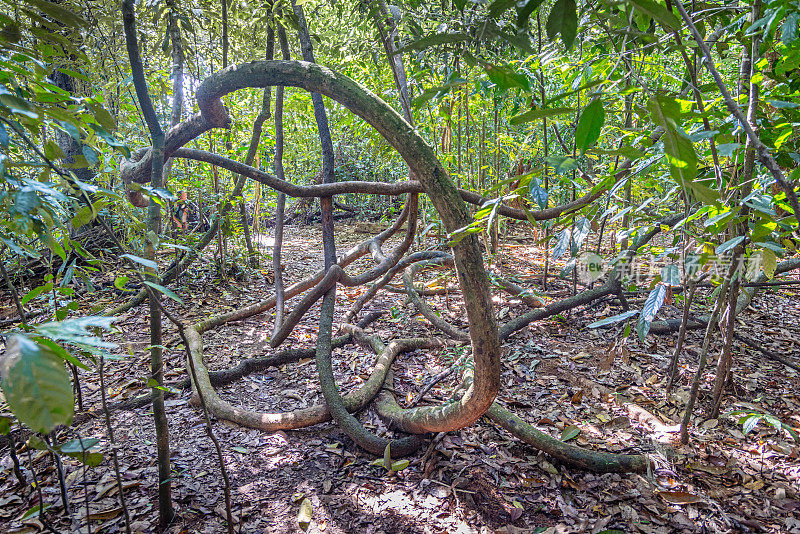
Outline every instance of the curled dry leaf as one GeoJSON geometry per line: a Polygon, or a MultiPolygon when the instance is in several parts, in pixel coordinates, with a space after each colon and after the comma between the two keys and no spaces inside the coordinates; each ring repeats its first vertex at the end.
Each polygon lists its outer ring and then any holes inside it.
{"type": "Polygon", "coordinates": [[[657,493],[660,497],[670,504],[681,505],[700,503],[706,500],[702,497],[692,493],[681,491],[663,491],[657,493]]]}
{"type": "Polygon", "coordinates": [[[312,502],[307,498],[303,498],[300,503],[300,507],[298,513],[297,519],[299,527],[304,531],[306,531],[310,525],[313,511],[312,502]]]}

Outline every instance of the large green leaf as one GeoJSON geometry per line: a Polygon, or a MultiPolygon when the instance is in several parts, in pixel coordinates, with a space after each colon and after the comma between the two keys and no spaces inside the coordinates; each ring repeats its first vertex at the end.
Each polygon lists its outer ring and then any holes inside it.
{"type": "Polygon", "coordinates": [[[168,288],[156,283],[148,281],[144,281],[145,284],[151,287],[164,294],[173,300],[183,305],[183,302],[178,295],[168,288]]]}
{"type": "Polygon", "coordinates": [[[569,108],[560,107],[556,108],[543,108],[545,109],[537,108],[528,110],[512,117],[508,122],[512,125],[517,125],[533,121],[542,118],[547,118],[567,114],[576,110],[573,108],[569,108]]]}
{"type": "Polygon", "coordinates": [[[681,278],[679,268],[677,264],[670,264],[663,267],[661,271],[661,275],[662,281],[665,285],[670,286],[679,286],[681,283],[681,278]]]}
{"type": "Polygon", "coordinates": [[[623,321],[639,313],[639,310],[631,310],[603,319],[593,322],[586,326],[589,328],[597,328],[608,325],[623,321]]]}
{"type": "Polygon", "coordinates": [[[109,330],[116,317],[86,316],[80,318],[42,323],[35,326],[35,330],[41,335],[56,341],[76,344],[85,347],[116,348],[117,344],[106,341],[95,335],[91,329],[99,328],[105,330],[109,330]]]}
{"type": "Polygon", "coordinates": [[[485,67],[486,72],[492,82],[497,85],[500,89],[506,90],[514,87],[518,87],[530,92],[530,81],[527,75],[518,72],[511,67],[491,64],[486,64],[485,67]]]}
{"type": "Polygon", "coordinates": [[[8,405],[19,420],[36,432],[47,433],[51,431],[58,425],[70,425],[74,414],[74,404],[72,387],[64,362],[47,347],[36,343],[26,337],[18,335],[11,337],[6,348],[6,353],[0,364],[0,373],[2,377],[2,388],[8,405]]]}
{"type": "Polygon", "coordinates": [[[684,186],[693,180],[697,173],[697,157],[692,142],[679,131],[680,115],[680,106],[674,99],[661,95],[657,95],[649,100],[647,106],[653,120],[657,125],[662,127],[665,132],[662,138],[667,158],[670,165],[670,171],[673,178],[678,184],[684,186]]]}
{"type": "Polygon", "coordinates": [[[800,37],[800,12],[794,12],[787,15],[782,27],[781,40],[784,45],[789,46],[796,42],[800,37]]]}
{"type": "Polygon", "coordinates": [[[543,2],[543,0],[521,0],[517,2],[517,26],[521,28],[524,27],[531,15],[543,2]]]}
{"type": "Polygon", "coordinates": [[[578,22],[577,11],[575,0],[557,0],[551,9],[550,14],[546,23],[546,30],[548,38],[552,40],[557,34],[561,33],[561,38],[568,51],[571,48],[577,34],[577,26],[578,22]]]}
{"type": "Polygon", "coordinates": [[[570,243],[571,239],[571,230],[568,228],[566,228],[560,232],[558,236],[558,242],[556,246],[553,251],[553,259],[556,259],[563,255],[569,248],[570,243]]]}
{"type": "Polygon", "coordinates": [[[745,240],[745,236],[737,236],[721,244],[716,248],[715,253],[719,255],[723,254],[731,250],[745,240]]]}
{"type": "Polygon", "coordinates": [[[156,262],[152,260],[143,258],[132,254],[121,254],[120,257],[129,259],[134,262],[142,265],[147,268],[157,271],[158,270],[158,266],[156,262]]]}
{"type": "Polygon", "coordinates": [[[651,324],[653,320],[663,304],[666,294],[666,285],[658,284],[649,294],[641,313],[636,329],[640,340],[643,341],[650,329],[651,324]]]}
{"type": "Polygon", "coordinates": [[[591,222],[587,217],[582,217],[575,222],[572,235],[571,252],[574,257],[578,252],[588,236],[591,229],[591,222]]]}
{"type": "Polygon", "coordinates": [[[556,173],[561,174],[569,172],[578,168],[578,163],[574,158],[563,156],[548,156],[545,160],[547,164],[551,165],[556,173]]]}
{"type": "Polygon", "coordinates": [[[657,21],[668,30],[678,30],[681,26],[680,22],[676,16],[664,7],[650,0],[629,0],[630,4],[638,11],[657,21]]]}
{"type": "Polygon", "coordinates": [[[529,196],[538,206],[542,210],[546,209],[548,204],[548,192],[542,185],[541,181],[536,177],[532,177],[529,186],[529,196]]]}
{"type": "Polygon", "coordinates": [[[506,10],[510,8],[516,4],[516,0],[493,0],[489,7],[488,12],[489,18],[496,19],[500,17],[506,10]]]}
{"type": "Polygon", "coordinates": [[[575,133],[576,148],[582,154],[598,140],[605,120],[605,113],[601,99],[595,99],[585,107],[579,118],[575,133]]]}
{"type": "Polygon", "coordinates": [[[60,23],[71,26],[75,28],[80,28],[87,25],[86,21],[68,9],[57,3],[51,2],[47,0],[27,0],[27,2],[37,7],[43,12],[49,15],[60,23]]]}

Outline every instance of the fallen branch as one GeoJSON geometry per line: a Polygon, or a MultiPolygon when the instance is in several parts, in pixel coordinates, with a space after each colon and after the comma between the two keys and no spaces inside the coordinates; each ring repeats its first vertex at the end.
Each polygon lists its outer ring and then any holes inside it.
{"type": "Polygon", "coordinates": [[[407,294],[420,314],[424,316],[431,324],[451,338],[460,341],[469,341],[469,334],[451,324],[435,313],[420,297],[413,285],[413,278],[418,271],[426,267],[452,264],[452,257],[448,256],[415,263],[405,269],[403,277],[404,286],[407,294]]]}
{"type": "MultiPolygon", "coordinates": [[[[209,411],[218,418],[228,420],[243,426],[271,432],[279,430],[289,430],[307,427],[329,421],[332,419],[326,405],[317,405],[284,413],[261,413],[235,407],[219,397],[210,380],[208,371],[203,362],[202,341],[200,335],[195,327],[188,327],[185,331],[190,344],[190,356],[194,361],[198,382],[193,386],[203,391],[209,411]]],[[[406,345],[396,343],[391,345],[379,355],[369,377],[360,388],[343,396],[343,402],[348,411],[355,412],[364,408],[380,390],[392,362],[399,353],[406,349],[406,345]]]]}
{"type": "MultiPolygon", "coordinates": [[[[210,382],[213,387],[223,387],[252,374],[274,367],[278,367],[307,358],[313,358],[315,354],[315,348],[294,348],[284,350],[267,356],[245,359],[232,368],[208,372],[210,382]]],[[[149,393],[129,399],[117,402],[108,406],[112,410],[129,410],[139,408],[147,405],[152,401],[149,393]]],[[[164,395],[170,395],[172,390],[189,388],[192,380],[188,377],[170,384],[164,384],[168,389],[164,395]]],[[[340,348],[352,342],[352,335],[350,333],[332,339],[333,348],[340,348]]],[[[379,318],[384,312],[371,312],[360,321],[358,327],[364,328],[379,318]]]]}
{"type": "Polygon", "coordinates": [[[800,371],[800,364],[794,362],[776,353],[765,348],[761,343],[737,333],[734,333],[734,338],[755,349],[758,350],[770,358],[773,359],[786,366],[797,371],[800,371]]]}
{"type": "Polygon", "coordinates": [[[627,455],[592,451],[564,442],[538,430],[495,402],[489,409],[486,414],[489,419],[526,443],[570,466],[599,473],[646,472],[650,466],[650,459],[645,455],[627,455]]]}
{"type": "Polygon", "coordinates": [[[433,387],[453,373],[455,366],[452,366],[431,377],[418,393],[408,405],[407,408],[413,408],[422,401],[424,397],[433,387]]]}

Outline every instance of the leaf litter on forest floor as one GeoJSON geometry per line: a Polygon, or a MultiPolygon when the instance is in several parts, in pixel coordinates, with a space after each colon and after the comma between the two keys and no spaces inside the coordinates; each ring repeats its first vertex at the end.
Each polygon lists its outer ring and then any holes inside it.
{"type": "MultiPolygon", "coordinates": [[[[620,341],[618,329],[599,331],[585,328],[599,316],[597,309],[575,310],[568,317],[534,323],[504,344],[503,388],[498,398],[526,420],[558,438],[608,452],[647,451],[663,458],[652,478],[635,475],[597,475],[567,468],[484,422],[444,436],[410,459],[410,466],[394,474],[369,465],[373,458],[355,448],[350,440],[334,425],[270,435],[218,421],[214,423],[232,479],[234,510],[243,532],[297,532],[310,509],[307,532],[535,532],[607,531],[644,532],[700,531],[701,525],[723,532],[737,525],[774,532],[800,530],[799,447],[787,434],[761,423],[745,436],[737,419],[723,414],[738,408],[771,415],[796,428],[800,423],[800,381],[797,374],[749,349],[736,347],[733,387],[726,391],[722,417],[710,419],[698,410],[687,448],[672,445],[673,424],[680,419],[700,340],[690,332],[681,360],[678,387],[669,397],[664,394],[666,366],[674,348],[674,336],[620,341]]],[[[174,497],[182,522],[169,531],[218,532],[222,527],[220,473],[197,410],[185,404],[187,392],[181,398],[167,406],[172,432],[174,497]]],[[[114,420],[124,485],[135,529],[146,532],[154,527],[155,451],[152,418],[146,407],[118,415],[114,420]]],[[[221,395],[245,407],[260,410],[287,410],[320,402],[315,366],[308,361],[267,370],[219,390],[221,395]]],[[[749,334],[771,350],[796,354],[800,312],[796,291],[789,289],[760,296],[743,317],[749,334]]],[[[255,302],[271,290],[271,281],[258,273],[225,296],[209,269],[191,269],[185,286],[175,288],[187,304],[180,309],[188,321],[206,317],[214,312],[255,302]]],[[[205,338],[209,368],[226,369],[246,357],[263,355],[272,324],[269,313],[211,331],[205,338]]],[[[107,387],[117,396],[128,396],[144,385],[147,374],[146,310],[140,307],[118,322],[125,334],[121,351],[130,355],[107,365],[107,387]]],[[[120,527],[115,489],[108,460],[88,473],[85,487],[78,462],[65,462],[66,478],[76,507],[87,490],[93,529],[120,527]]],[[[454,347],[443,351],[402,355],[395,365],[395,390],[413,399],[428,379],[454,363],[459,355],[454,347]]],[[[431,336],[438,335],[398,294],[381,293],[368,309],[395,310],[370,327],[386,341],[396,336],[431,336]]],[[[300,279],[321,267],[313,228],[287,226],[287,279],[300,279]]],[[[19,517],[35,503],[35,492],[16,490],[8,456],[0,460],[0,490],[13,498],[0,500],[0,523],[17,530],[25,528],[19,517]]],[[[494,268],[504,277],[517,272],[529,284],[541,274],[542,251],[527,243],[505,249],[494,268]]],[[[335,373],[343,390],[356,387],[375,357],[352,344],[336,352],[335,373]]],[[[56,507],[58,482],[46,453],[35,462],[47,503],[56,507]]],[[[430,304],[455,322],[463,321],[458,295],[427,298],[430,304]]],[[[287,341],[288,346],[307,346],[315,340],[317,326],[311,313],[287,341]]],[[[69,432],[101,439],[101,447],[108,447],[100,418],[87,417],[69,432]]],[[[455,372],[432,388],[422,403],[444,401],[459,381],[455,372]]],[[[167,375],[175,380],[185,375],[184,355],[175,344],[167,353],[167,375]]],[[[81,373],[85,402],[96,415],[99,395],[95,374],[81,373]]],[[[528,309],[520,300],[497,295],[497,309],[509,320],[528,309]]],[[[367,410],[361,419],[379,433],[390,432],[373,411],[367,410]]],[[[342,292],[339,313],[348,307],[357,291],[342,292]]],[[[568,295],[572,286],[556,281],[551,294],[568,295]]],[[[659,313],[677,318],[679,310],[667,302],[659,313]]]]}

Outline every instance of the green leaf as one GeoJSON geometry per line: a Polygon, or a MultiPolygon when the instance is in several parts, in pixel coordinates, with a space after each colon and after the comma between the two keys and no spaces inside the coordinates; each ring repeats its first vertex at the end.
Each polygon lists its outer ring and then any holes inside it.
{"type": "Polygon", "coordinates": [[[80,131],[75,125],[68,121],[60,120],[56,122],[66,133],[76,141],[80,141],[80,131]]]}
{"type": "Polygon", "coordinates": [[[571,49],[573,43],[577,34],[577,23],[578,25],[577,10],[575,0],[557,0],[551,9],[546,25],[546,31],[549,39],[553,40],[557,34],[561,33],[561,38],[567,50],[571,49]]]}
{"type": "Polygon", "coordinates": [[[183,305],[182,299],[170,289],[166,287],[156,283],[148,281],[144,281],[145,284],[151,287],[164,294],[171,299],[183,305]]]}
{"type": "Polygon", "coordinates": [[[760,265],[766,277],[771,280],[774,277],[777,266],[777,255],[771,250],[767,248],[761,250],[759,254],[760,258],[760,265]]]}
{"type": "Polygon", "coordinates": [[[52,450],[48,444],[42,439],[36,435],[31,435],[27,441],[26,440],[26,445],[30,448],[37,450],[49,451],[52,450]]]}
{"type": "Polygon", "coordinates": [[[34,326],[37,333],[53,340],[75,344],[86,348],[90,347],[107,348],[116,348],[117,344],[103,340],[95,335],[88,328],[100,328],[109,331],[112,323],[117,319],[114,317],[86,316],[73,319],[43,323],[34,326]]]}
{"type": "Polygon", "coordinates": [[[781,41],[785,46],[789,46],[796,42],[800,37],[800,12],[793,12],[787,15],[782,27],[781,41]]]}
{"type": "Polygon", "coordinates": [[[800,436],[791,426],[782,423],[782,425],[783,429],[787,431],[794,440],[796,443],[800,443],[800,436]]]}
{"type": "Polygon", "coordinates": [[[596,148],[594,148],[588,151],[589,153],[608,156],[622,156],[631,160],[635,160],[644,157],[645,153],[635,147],[627,146],[623,146],[616,149],[607,150],[596,148]]]}
{"type": "Polygon", "coordinates": [[[680,30],[681,24],[676,16],[665,8],[658,4],[649,0],[628,0],[634,9],[651,18],[658,22],[668,30],[680,30]]]}
{"type": "Polygon", "coordinates": [[[574,158],[562,156],[550,156],[545,159],[546,163],[552,166],[554,170],[557,174],[562,174],[567,173],[578,168],[578,162],[574,158]]]}
{"type": "Polygon", "coordinates": [[[504,12],[516,4],[516,0],[494,0],[489,7],[488,12],[488,16],[492,19],[496,19],[500,17],[504,12]]]}
{"type": "Polygon", "coordinates": [[[409,465],[409,460],[405,459],[401,460],[399,460],[392,463],[391,466],[391,471],[397,472],[406,469],[409,465]]]}
{"type": "Polygon", "coordinates": [[[89,105],[95,118],[106,131],[110,132],[114,131],[117,127],[116,121],[109,111],[104,108],[101,104],[92,101],[89,105]]]}
{"type": "Polygon", "coordinates": [[[0,435],[6,435],[10,432],[12,420],[10,416],[0,415],[0,435]]]}
{"type": "Polygon", "coordinates": [[[509,66],[501,66],[493,64],[485,64],[484,67],[491,81],[501,89],[506,90],[514,87],[518,87],[530,92],[530,81],[527,75],[517,72],[509,66]]]}
{"type": "Polygon", "coordinates": [[[95,467],[101,463],[104,458],[102,454],[98,452],[93,452],[89,450],[97,445],[100,440],[96,438],[87,438],[82,440],[78,439],[70,441],[61,445],[58,449],[60,453],[76,459],[90,467],[95,467]]]}
{"type": "Polygon", "coordinates": [[[579,151],[581,155],[598,140],[605,120],[605,112],[601,99],[595,99],[585,107],[580,116],[575,132],[575,137],[576,147],[579,151]]]}
{"type": "Polygon", "coordinates": [[[389,469],[392,464],[390,447],[390,443],[387,443],[386,447],[385,447],[383,459],[383,464],[386,469],[389,469]]]}
{"type": "Polygon", "coordinates": [[[71,220],[71,222],[75,227],[79,227],[89,223],[91,221],[96,217],[97,213],[93,205],[89,206],[82,206],[77,210],[75,214],[71,220]]]}
{"type": "Polygon", "coordinates": [[[143,258],[130,254],[121,254],[120,257],[129,259],[134,262],[142,265],[147,268],[151,269],[158,272],[158,266],[155,261],[143,258]]]}
{"type": "Polygon", "coordinates": [[[517,2],[517,25],[519,28],[523,28],[532,14],[543,2],[543,0],[521,0],[517,2]]]}
{"type": "Polygon", "coordinates": [[[681,285],[681,278],[679,269],[678,265],[674,264],[670,264],[662,267],[661,273],[662,283],[668,286],[673,286],[673,287],[681,285]]]}
{"type": "Polygon", "coordinates": [[[745,240],[745,236],[737,236],[721,244],[716,248],[715,252],[717,255],[721,255],[737,246],[745,240]]]}
{"type": "Polygon", "coordinates": [[[64,360],[76,366],[85,370],[89,370],[88,366],[76,358],[68,351],[63,347],[50,339],[42,337],[38,337],[34,340],[41,345],[45,345],[55,354],[64,360]]]}
{"type": "Polygon", "coordinates": [[[570,425],[565,427],[561,435],[561,442],[565,442],[575,438],[581,433],[580,429],[574,425],[570,425]]]}
{"type": "Polygon", "coordinates": [[[765,102],[774,107],[780,109],[795,109],[800,107],[800,104],[794,102],[790,102],[778,100],[766,99],[765,102]]]}
{"type": "Polygon", "coordinates": [[[692,142],[678,131],[680,120],[680,106],[674,99],[661,95],[657,95],[649,100],[647,107],[654,122],[666,130],[662,137],[667,158],[670,165],[670,171],[675,181],[680,185],[687,185],[693,180],[697,173],[697,158],[692,142]]]}
{"type": "Polygon", "coordinates": [[[21,300],[21,305],[25,305],[26,303],[42,294],[44,292],[48,292],[53,289],[53,285],[52,281],[31,290],[24,295],[21,300]]]}
{"type": "Polygon", "coordinates": [[[529,185],[529,196],[537,205],[542,210],[546,209],[548,204],[548,192],[542,185],[538,178],[533,177],[529,185]]]}
{"type": "Polygon", "coordinates": [[[718,203],[720,196],[719,192],[712,189],[696,181],[684,183],[691,191],[694,195],[696,199],[701,201],[704,205],[714,205],[718,203]]]}
{"type": "Polygon", "coordinates": [[[575,222],[571,242],[571,253],[573,256],[577,255],[580,249],[588,235],[591,229],[591,222],[587,217],[582,217],[575,222]]]}
{"type": "MultiPolygon", "coordinates": [[[[25,520],[34,517],[38,517],[41,512],[40,505],[36,505],[26,511],[20,518],[20,520],[25,520]]],[[[49,509],[51,505],[45,505],[43,509],[45,511],[49,509]]]]}
{"type": "Polygon", "coordinates": [[[745,417],[742,423],[743,425],[743,434],[746,435],[753,431],[758,424],[762,418],[762,414],[750,414],[745,417]]]}
{"type": "Polygon", "coordinates": [[[62,24],[71,26],[75,28],[81,28],[87,25],[87,22],[82,18],[63,6],[46,0],[25,0],[29,3],[37,7],[43,12],[62,24]]]}
{"type": "Polygon", "coordinates": [[[120,276],[115,279],[114,284],[115,288],[116,288],[123,291],[132,291],[125,288],[125,286],[129,280],[129,277],[125,276],[120,276]]]}
{"type": "Polygon", "coordinates": [[[48,159],[53,160],[64,158],[65,154],[61,148],[53,139],[47,141],[44,148],[45,155],[48,159]]]}
{"type": "Polygon", "coordinates": [[[36,432],[49,433],[58,425],[70,425],[74,414],[74,402],[71,382],[63,361],[47,347],[36,343],[24,336],[16,335],[11,337],[6,348],[6,355],[0,363],[2,379],[2,388],[8,405],[19,420],[36,432]]]}
{"type": "Polygon", "coordinates": [[[46,234],[42,235],[42,240],[49,249],[55,254],[61,257],[62,261],[66,262],[66,252],[60,242],[54,238],[51,234],[46,234]]]}
{"type": "Polygon", "coordinates": [[[30,104],[23,99],[11,94],[0,94],[0,103],[11,111],[12,113],[22,115],[34,119],[38,119],[39,115],[35,112],[30,104]]]}
{"type": "Polygon", "coordinates": [[[64,454],[79,453],[85,452],[97,445],[101,441],[97,438],[86,438],[84,439],[77,439],[66,442],[58,448],[60,452],[64,454]]]}
{"type": "Polygon", "coordinates": [[[569,228],[566,228],[560,232],[558,238],[558,242],[556,246],[553,251],[552,259],[557,259],[565,253],[569,248],[570,243],[571,239],[571,232],[569,228]]]}
{"type": "Polygon", "coordinates": [[[636,329],[640,340],[643,342],[650,329],[651,324],[653,320],[663,304],[666,293],[666,286],[662,284],[658,284],[649,294],[641,313],[636,329]]]}
{"type": "Polygon", "coordinates": [[[726,157],[730,157],[734,154],[737,149],[741,148],[742,145],[739,143],[726,143],[724,144],[718,144],[716,147],[719,155],[726,157]]]}
{"type": "Polygon", "coordinates": [[[763,247],[771,250],[782,257],[784,256],[786,252],[783,247],[782,247],[776,243],[769,241],[758,242],[754,243],[754,245],[763,247]]]}
{"type": "Polygon", "coordinates": [[[96,153],[93,148],[85,144],[82,148],[82,152],[87,161],[91,164],[95,165],[99,163],[99,159],[96,153]]]}
{"type": "Polygon", "coordinates": [[[588,324],[588,328],[597,328],[608,325],[617,323],[625,320],[639,313],[639,310],[631,310],[588,324]]]}
{"type": "Polygon", "coordinates": [[[566,108],[561,107],[557,108],[537,108],[526,111],[510,118],[508,122],[512,125],[518,125],[537,120],[541,118],[547,118],[567,114],[575,111],[575,108],[566,108]]]}

